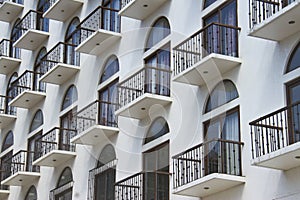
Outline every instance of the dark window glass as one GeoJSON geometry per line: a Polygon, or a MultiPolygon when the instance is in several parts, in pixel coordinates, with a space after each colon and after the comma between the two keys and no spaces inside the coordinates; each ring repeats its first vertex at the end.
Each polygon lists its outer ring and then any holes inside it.
{"type": "Polygon", "coordinates": [[[44,82],[40,82],[39,80],[41,76],[42,78],[42,62],[41,62],[43,57],[47,54],[46,48],[44,46],[39,52],[36,59],[35,64],[34,71],[35,73],[33,82],[34,86],[34,90],[37,91],[45,91],[46,87],[46,84],[44,82]]]}
{"type": "Polygon", "coordinates": [[[300,68],[300,42],[295,49],[293,51],[290,58],[289,59],[288,65],[287,68],[287,72],[293,71],[294,70],[298,68],[299,66],[300,68]]]}
{"type": "Polygon", "coordinates": [[[71,169],[68,167],[64,169],[60,177],[58,182],[57,187],[60,187],[68,183],[73,181],[73,178],[71,169]]]}
{"type": "Polygon", "coordinates": [[[4,151],[13,145],[14,141],[13,132],[11,131],[9,131],[5,137],[3,141],[2,147],[1,151],[3,152],[4,151]]]}
{"type": "Polygon", "coordinates": [[[204,8],[205,8],[217,1],[218,0],[205,0],[204,4],[204,8]]]}
{"type": "Polygon", "coordinates": [[[170,132],[169,127],[167,122],[166,122],[164,118],[160,117],[156,119],[155,119],[153,123],[151,125],[148,131],[144,142],[145,144],[150,142],[170,132]]]}
{"type": "Polygon", "coordinates": [[[67,45],[63,48],[65,48],[64,63],[75,65],[80,65],[80,54],[77,52],[75,52],[75,48],[80,44],[80,31],[78,31],[77,26],[78,26],[80,22],[78,18],[76,16],[71,22],[66,32],[65,39],[65,43],[69,44],[73,44],[71,45],[67,45]]]}
{"type": "Polygon", "coordinates": [[[42,125],[43,123],[43,114],[41,110],[38,110],[35,114],[35,115],[31,123],[30,130],[31,133],[33,131],[42,125]]]}
{"type": "Polygon", "coordinates": [[[73,179],[71,170],[68,166],[67,168],[65,168],[61,175],[57,185],[57,188],[51,192],[51,195],[53,195],[55,200],[72,200],[72,199],[73,179]]]}
{"type": "Polygon", "coordinates": [[[25,196],[25,200],[37,200],[37,192],[35,187],[33,186],[31,186],[27,193],[26,198],[25,196]]]}
{"type": "Polygon", "coordinates": [[[65,95],[63,101],[61,110],[63,110],[74,103],[75,102],[77,101],[78,97],[77,90],[75,86],[73,85],[71,86],[70,86],[65,95]]]}
{"type": "Polygon", "coordinates": [[[97,167],[100,167],[116,159],[116,156],[115,151],[113,146],[109,144],[110,145],[106,145],[103,149],[99,157],[97,167]]]}
{"type": "Polygon", "coordinates": [[[111,56],[106,63],[99,83],[102,83],[107,80],[119,71],[119,63],[117,57],[113,56],[111,56]]]}
{"type": "Polygon", "coordinates": [[[42,17],[43,13],[45,13],[49,8],[49,1],[45,0],[39,0],[37,8],[37,12],[38,11],[42,14],[38,14],[37,17],[36,21],[37,25],[37,29],[40,30],[48,32],[49,30],[49,19],[45,18],[42,17]]]}

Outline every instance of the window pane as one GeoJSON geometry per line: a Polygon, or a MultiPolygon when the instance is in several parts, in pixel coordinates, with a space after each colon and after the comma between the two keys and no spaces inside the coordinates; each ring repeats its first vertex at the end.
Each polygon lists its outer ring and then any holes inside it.
{"type": "Polygon", "coordinates": [[[34,131],[35,130],[43,124],[43,114],[41,110],[40,110],[38,111],[37,111],[31,123],[30,132],[34,131]]]}
{"type": "Polygon", "coordinates": [[[100,83],[101,83],[107,80],[111,77],[116,73],[119,71],[119,64],[118,59],[114,56],[112,56],[107,62],[104,68],[102,75],[100,79],[100,83]]]}
{"type": "Polygon", "coordinates": [[[205,0],[204,7],[205,8],[212,4],[213,3],[217,1],[215,0],[205,0]]]}
{"type": "Polygon", "coordinates": [[[299,66],[300,68],[300,43],[299,43],[292,54],[292,55],[288,64],[287,71],[288,72],[289,72],[298,68],[299,66]]]}
{"type": "Polygon", "coordinates": [[[3,142],[2,148],[2,152],[6,150],[7,149],[12,146],[14,141],[12,140],[14,140],[13,136],[13,132],[11,131],[9,131],[5,138],[3,142]]]}
{"type": "Polygon", "coordinates": [[[168,133],[169,133],[169,128],[168,124],[165,120],[164,118],[160,117],[161,118],[157,118],[154,122],[153,121],[148,131],[145,139],[145,143],[148,143],[168,133]]]}
{"type": "Polygon", "coordinates": [[[146,46],[146,51],[152,47],[166,37],[170,34],[170,26],[168,21],[166,18],[162,17],[157,20],[152,27],[147,39],[146,46]]]}
{"type": "Polygon", "coordinates": [[[66,94],[64,98],[62,106],[62,110],[63,110],[74,103],[75,102],[76,102],[78,98],[77,91],[75,86],[71,86],[66,93],[66,94]]]}

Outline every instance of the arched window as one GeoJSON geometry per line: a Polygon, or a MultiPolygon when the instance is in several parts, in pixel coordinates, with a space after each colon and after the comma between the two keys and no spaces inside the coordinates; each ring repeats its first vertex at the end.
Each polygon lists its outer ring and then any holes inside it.
{"type": "Polygon", "coordinates": [[[63,110],[74,103],[75,102],[77,101],[78,97],[77,90],[75,86],[73,85],[71,85],[68,89],[64,97],[62,105],[61,110],[63,110]]]}
{"type": "Polygon", "coordinates": [[[51,194],[51,199],[72,199],[73,180],[72,172],[70,168],[68,167],[66,167],[61,174],[57,184],[57,188],[51,191],[50,196],[51,194]]]}
{"type": "Polygon", "coordinates": [[[287,73],[296,69],[299,67],[300,67],[300,42],[299,42],[296,47],[293,51],[289,59],[286,72],[287,73]]]}
{"type": "Polygon", "coordinates": [[[13,28],[12,29],[10,38],[12,42],[11,41],[10,48],[10,52],[9,57],[10,57],[20,58],[20,54],[21,52],[17,47],[16,49],[13,45],[13,42],[17,41],[21,36],[22,34],[22,30],[21,30],[16,26],[20,21],[19,17],[14,24],[13,28]]]}
{"type": "Polygon", "coordinates": [[[206,8],[218,0],[205,0],[204,3],[204,8],[206,8]]]}
{"type": "Polygon", "coordinates": [[[146,44],[145,51],[149,50],[151,48],[160,41],[166,37],[170,34],[170,25],[166,17],[160,17],[153,25],[151,28],[150,32],[146,41],[146,44]]]}
{"type": "Polygon", "coordinates": [[[47,53],[47,51],[45,47],[43,47],[39,52],[36,58],[34,68],[34,73],[35,71],[33,82],[35,92],[36,91],[45,91],[46,86],[44,82],[40,82],[39,79],[43,74],[42,71],[42,62],[41,64],[42,59],[47,53]]]}
{"type": "Polygon", "coordinates": [[[34,131],[35,130],[43,124],[43,114],[41,110],[38,110],[35,114],[30,126],[30,132],[34,131]]]}
{"type": "Polygon", "coordinates": [[[224,80],[217,84],[210,94],[206,104],[205,107],[205,113],[209,112],[214,109],[235,99],[239,97],[238,92],[235,85],[229,80],[224,80]]]}
{"type": "Polygon", "coordinates": [[[6,102],[5,107],[6,105],[6,113],[12,114],[16,112],[16,108],[14,107],[9,106],[9,102],[14,98],[15,98],[16,94],[15,96],[14,88],[12,84],[18,77],[18,73],[16,72],[14,72],[10,78],[8,82],[6,93],[6,97],[7,96],[9,97],[6,102]]]}
{"type": "Polygon", "coordinates": [[[1,151],[3,152],[4,151],[13,145],[14,141],[13,132],[11,131],[9,131],[5,137],[3,141],[2,147],[1,151]]]}
{"type": "Polygon", "coordinates": [[[98,160],[97,167],[100,167],[110,162],[115,160],[116,158],[116,156],[114,148],[111,144],[109,144],[105,146],[102,151],[100,155],[98,160]]]}
{"type": "Polygon", "coordinates": [[[65,41],[68,43],[72,44],[76,44],[76,40],[78,42],[77,45],[79,42],[79,37],[81,35],[76,35],[74,31],[76,31],[77,27],[80,23],[80,21],[78,17],[74,17],[76,18],[73,18],[69,25],[65,35],[65,41]],[[79,36],[78,37],[74,38],[75,36],[79,36]]]}
{"type": "Polygon", "coordinates": [[[60,187],[64,185],[73,181],[72,171],[71,170],[69,167],[66,167],[61,174],[57,184],[57,187],[60,187]]]}
{"type": "Polygon", "coordinates": [[[26,195],[25,200],[37,200],[37,192],[35,187],[33,186],[31,186],[28,191],[26,195]]]}
{"type": "MultiPolygon", "coordinates": [[[[37,16],[37,20],[36,18],[37,22],[36,21],[37,25],[37,29],[40,30],[48,32],[49,30],[49,19],[45,18],[42,17],[42,14],[38,15],[37,16]]],[[[49,1],[47,0],[39,0],[38,3],[37,7],[37,11],[41,13],[45,13],[49,8],[49,1]]]]}
{"type": "Polygon", "coordinates": [[[102,83],[107,80],[119,71],[119,64],[118,60],[116,56],[111,56],[106,62],[103,72],[101,76],[99,84],[100,83],[102,83]]]}
{"type": "Polygon", "coordinates": [[[80,23],[79,18],[75,16],[69,25],[65,35],[65,43],[70,44],[65,46],[65,50],[64,63],[66,63],[79,66],[80,64],[80,54],[77,52],[75,52],[75,49],[80,42],[80,31],[78,31],[77,27],[80,23]]]}
{"type": "Polygon", "coordinates": [[[168,123],[167,123],[165,119],[161,117],[157,118],[152,122],[152,123],[147,133],[146,137],[144,141],[144,144],[148,143],[170,132],[168,123]]]}

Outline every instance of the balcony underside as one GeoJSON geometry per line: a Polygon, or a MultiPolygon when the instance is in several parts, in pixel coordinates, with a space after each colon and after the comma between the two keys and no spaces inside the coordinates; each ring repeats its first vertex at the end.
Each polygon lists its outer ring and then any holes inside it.
{"type": "Polygon", "coordinates": [[[8,190],[0,190],[0,199],[3,200],[7,199],[10,193],[10,191],[8,190]]]}
{"type": "Polygon", "coordinates": [[[264,21],[254,26],[254,28],[250,31],[249,35],[252,36],[267,39],[269,40],[280,41],[300,31],[300,3],[299,1],[295,1],[289,5],[279,11],[264,21]],[[296,22],[292,24],[288,23],[292,21],[296,22]]]}
{"type": "Polygon", "coordinates": [[[197,180],[180,187],[176,189],[174,189],[173,193],[179,195],[191,196],[196,197],[203,197],[208,196],[212,194],[218,193],[245,183],[245,177],[230,175],[225,174],[213,173],[197,180]]]}
{"type": "Polygon", "coordinates": [[[140,119],[146,118],[150,114],[148,113],[154,112],[171,103],[172,102],[172,98],[165,96],[153,94],[146,93],[144,94],[128,104],[124,106],[115,112],[116,115],[121,116],[133,118],[140,119]]]}
{"type": "Polygon", "coordinates": [[[220,79],[219,81],[223,79],[222,76],[227,72],[237,67],[241,64],[241,59],[234,57],[218,54],[212,53],[201,60],[189,68],[178,74],[173,78],[173,81],[184,83],[188,84],[201,86],[215,79],[220,79]]]}
{"type": "Polygon", "coordinates": [[[80,67],[66,64],[59,63],[56,65],[40,78],[40,81],[53,84],[60,85],[64,83],[75,75],[80,69],[80,67]]]}
{"type": "Polygon", "coordinates": [[[108,49],[116,43],[121,38],[121,34],[119,33],[114,32],[101,29],[100,29],[94,33],[80,44],[75,50],[75,51],[83,53],[95,55],[99,55],[108,49]]]}
{"type": "Polygon", "coordinates": [[[9,74],[14,71],[15,71],[16,68],[20,65],[21,61],[22,60],[14,58],[8,57],[2,57],[4,56],[0,57],[0,74],[8,75],[9,74]]]}
{"type": "Polygon", "coordinates": [[[47,18],[64,22],[66,20],[70,18],[76,10],[80,8],[83,4],[83,0],[57,0],[43,15],[44,18],[47,18]]]}
{"type": "Polygon", "coordinates": [[[40,92],[25,90],[27,91],[24,91],[19,95],[12,100],[9,104],[11,106],[22,108],[29,109],[35,106],[46,97],[46,94],[44,92],[40,92]]]}
{"type": "Polygon", "coordinates": [[[164,3],[168,1],[169,0],[132,0],[132,1],[125,6],[125,7],[120,10],[119,15],[128,17],[140,20],[142,20],[146,18],[161,7],[164,3]]]}
{"type": "Polygon", "coordinates": [[[99,144],[106,140],[113,135],[118,133],[119,131],[119,129],[115,127],[112,127],[100,125],[95,125],[93,126],[79,134],[73,138],[72,137],[71,142],[77,144],[90,145],[94,145],[99,144]]]}
{"type": "Polygon", "coordinates": [[[256,158],[252,160],[252,165],[253,165],[270,168],[282,170],[288,170],[300,166],[300,159],[298,158],[300,155],[300,141],[296,143],[286,147],[270,153],[266,155],[256,158]]]}
{"type": "Polygon", "coordinates": [[[5,185],[16,186],[25,186],[33,184],[40,176],[40,173],[36,172],[24,172],[20,171],[2,181],[1,184],[5,185]]]}
{"type": "Polygon", "coordinates": [[[63,150],[52,150],[52,151],[34,161],[33,164],[33,165],[44,166],[52,167],[56,167],[64,163],[69,160],[74,158],[77,155],[75,154],[77,153],[63,150]]]}
{"type": "Polygon", "coordinates": [[[0,114],[0,129],[7,127],[8,125],[15,121],[17,117],[13,115],[4,114],[0,114]]]}
{"type": "Polygon", "coordinates": [[[30,50],[37,50],[48,38],[50,34],[47,32],[36,30],[29,30],[21,36],[14,44],[15,47],[30,50]]]}
{"type": "Polygon", "coordinates": [[[24,6],[20,4],[7,1],[0,6],[0,21],[8,22],[12,22],[13,20],[17,19],[18,16],[21,11],[23,10],[24,6]]]}

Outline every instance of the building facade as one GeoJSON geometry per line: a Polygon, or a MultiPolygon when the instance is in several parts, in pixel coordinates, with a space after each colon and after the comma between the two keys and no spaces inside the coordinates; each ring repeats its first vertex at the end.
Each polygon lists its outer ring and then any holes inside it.
{"type": "Polygon", "coordinates": [[[300,177],[300,134],[300,0],[294,0],[142,0],[0,0],[0,91],[1,167],[0,176],[1,182],[0,199],[17,200],[151,200],[217,200],[221,199],[236,200],[293,200],[300,199],[299,181],[300,177]]]}

